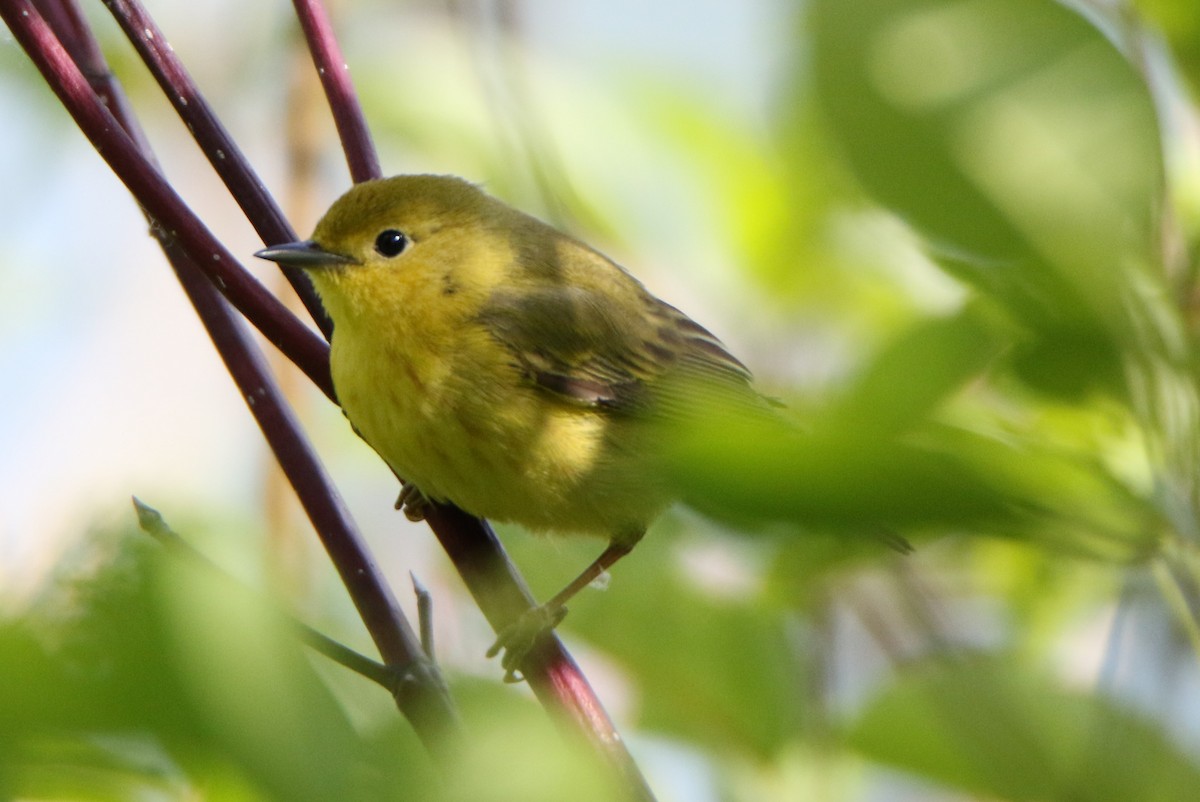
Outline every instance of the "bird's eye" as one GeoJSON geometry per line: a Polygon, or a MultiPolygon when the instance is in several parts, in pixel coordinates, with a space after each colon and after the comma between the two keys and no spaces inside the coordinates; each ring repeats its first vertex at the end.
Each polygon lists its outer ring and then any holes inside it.
{"type": "Polygon", "coordinates": [[[393,229],[388,229],[379,234],[375,241],[375,249],[379,254],[389,258],[397,256],[405,250],[409,243],[409,239],[403,232],[393,229]]]}

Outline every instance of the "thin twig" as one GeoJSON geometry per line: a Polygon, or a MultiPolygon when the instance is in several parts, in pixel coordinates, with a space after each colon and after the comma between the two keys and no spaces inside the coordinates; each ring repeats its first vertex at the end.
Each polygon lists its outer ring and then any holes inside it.
{"type": "MultiPolygon", "coordinates": [[[[275,613],[291,627],[306,645],[335,662],[389,690],[395,686],[395,672],[385,665],[347,647],[283,611],[275,609],[275,613]]],[[[171,552],[212,572],[226,582],[233,584],[246,593],[253,593],[205,555],[190,544],[170,527],[158,510],[133,497],[132,501],[137,515],[139,527],[171,552]]]]}
{"type": "MultiPolygon", "coordinates": [[[[139,54],[206,156],[266,245],[295,241],[298,237],[238,146],[221,123],[160,29],[138,0],[103,0],[105,4],[139,54]]],[[[284,267],[283,272],[327,339],[332,331],[332,325],[310,282],[300,269],[284,267]]]]}
{"type": "Polygon", "coordinates": [[[134,140],[97,96],[82,73],[30,0],[5,0],[0,3],[0,15],[89,140],[154,221],[154,226],[162,236],[179,241],[187,252],[196,256],[195,264],[224,295],[232,301],[260,331],[330,397],[335,397],[328,369],[328,345],[303,324],[287,308],[248,273],[187,206],[149,159],[145,158],[134,140]]]}
{"type": "MultiPolygon", "coordinates": [[[[457,729],[457,717],[438,673],[424,658],[422,650],[352,524],[340,500],[271,379],[262,356],[224,300],[196,266],[181,244],[157,227],[153,229],[175,271],[320,536],[369,631],[388,664],[409,669],[409,680],[393,689],[395,698],[433,754],[443,754],[456,740],[446,736],[457,729]]],[[[82,95],[86,82],[42,17],[27,1],[1,0],[0,14],[40,68],[51,64],[46,78],[58,90],[58,77],[75,88],[70,97],[82,95]]],[[[81,59],[99,59],[99,50],[88,43],[88,29],[67,25],[79,15],[60,10],[54,16],[81,59]]],[[[132,116],[122,123],[130,128],[128,137],[114,119],[112,127],[101,134],[99,149],[113,137],[144,141],[132,116]]],[[[106,96],[116,109],[127,108],[114,81],[105,84],[106,96]]],[[[101,62],[88,62],[89,72],[107,75],[107,67],[101,62]]],[[[156,210],[139,197],[150,216],[156,210]]],[[[138,156],[144,162],[152,165],[152,155],[138,156]]]]}
{"type": "Polygon", "coordinates": [[[428,589],[419,581],[414,573],[410,571],[410,577],[417,603],[418,623],[421,644],[426,655],[430,660],[436,662],[434,647],[432,597],[428,589]]]}
{"type": "MultiPolygon", "coordinates": [[[[632,800],[654,800],[653,794],[592,687],[556,635],[551,633],[527,657],[520,670],[541,703],[570,723],[615,768],[632,800]]],[[[452,506],[430,505],[425,518],[496,633],[501,631],[537,604],[488,524],[452,506]]],[[[379,163],[348,70],[336,43],[330,22],[318,0],[294,0],[294,4],[335,120],[355,182],[380,177],[379,163]]]]}
{"type": "MultiPolygon", "coordinates": [[[[535,695],[546,708],[565,718],[618,772],[631,799],[654,800],[654,796],[595,692],[558,637],[551,632],[530,653],[520,668],[535,695]]],[[[536,604],[524,581],[505,553],[495,534],[487,523],[451,506],[431,504],[426,510],[425,518],[495,632],[500,632],[536,604]]]]}
{"type": "MultiPolygon", "coordinates": [[[[398,612],[385,587],[382,591],[390,603],[363,609],[362,585],[379,576],[364,551],[367,568],[348,572],[349,563],[334,551],[347,545],[327,537],[340,527],[350,527],[340,503],[266,373],[259,355],[250,349],[229,310],[184,255],[190,253],[216,257],[221,270],[214,270],[205,257],[196,261],[222,290],[294,361],[332,397],[322,342],[317,361],[295,349],[305,338],[284,324],[265,323],[257,291],[266,292],[248,277],[199,222],[103,108],[27,0],[0,0],[0,12],[85,133],[150,214],[162,224],[156,229],[184,285],[290,478],[387,661],[397,654],[395,638],[381,634],[380,620],[398,612]]],[[[557,639],[552,637],[521,668],[544,705],[562,712],[608,758],[624,778],[632,799],[654,799],[590,686],[557,639]]],[[[514,620],[534,602],[488,527],[454,508],[441,508],[433,515],[434,529],[493,625],[499,629],[514,620]]],[[[295,1],[343,139],[352,175],[359,181],[379,176],[378,161],[324,11],[312,0],[295,1]]],[[[406,710],[423,738],[430,734],[420,726],[421,718],[406,710]]],[[[403,632],[408,626],[400,619],[393,632],[403,632]]],[[[396,697],[404,708],[403,691],[396,697]]],[[[349,542],[358,537],[351,528],[349,542]]]]}
{"type": "Polygon", "coordinates": [[[349,68],[342,54],[326,11],[319,0],[294,0],[293,4],[327,97],[346,156],[351,178],[354,183],[380,178],[382,173],[378,158],[355,91],[349,75],[349,68]]]}

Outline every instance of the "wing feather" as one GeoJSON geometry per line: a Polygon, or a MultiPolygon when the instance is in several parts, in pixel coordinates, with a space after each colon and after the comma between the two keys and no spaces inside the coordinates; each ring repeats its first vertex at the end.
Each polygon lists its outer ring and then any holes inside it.
{"type": "Polygon", "coordinates": [[[618,414],[660,414],[674,419],[705,398],[760,409],[767,403],[751,386],[751,373],[711,332],[674,307],[659,300],[617,266],[605,260],[602,267],[618,273],[594,287],[578,281],[496,290],[480,313],[480,320],[510,352],[516,365],[531,384],[564,404],[596,408],[618,414]]]}

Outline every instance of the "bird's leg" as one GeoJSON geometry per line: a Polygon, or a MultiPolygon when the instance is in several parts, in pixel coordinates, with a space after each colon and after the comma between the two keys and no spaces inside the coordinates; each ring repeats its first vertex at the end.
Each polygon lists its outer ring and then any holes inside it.
{"type": "Polygon", "coordinates": [[[621,558],[629,554],[636,542],[614,541],[586,568],[579,575],[547,602],[541,606],[547,610],[564,609],[566,603],[581,590],[594,582],[621,558]]]}
{"type": "Polygon", "coordinates": [[[416,485],[409,482],[401,482],[402,487],[395,503],[395,509],[403,511],[407,519],[413,522],[419,522],[424,520],[426,510],[429,505],[429,501],[424,496],[416,485]]]}
{"type": "Polygon", "coordinates": [[[504,682],[518,682],[523,678],[517,674],[519,667],[539,639],[554,629],[567,613],[566,603],[581,590],[591,584],[620,559],[629,553],[640,539],[641,532],[635,537],[612,541],[604,551],[574,579],[546,603],[527,610],[512,624],[503,629],[487,652],[489,658],[503,651],[501,664],[505,671],[504,682]]]}

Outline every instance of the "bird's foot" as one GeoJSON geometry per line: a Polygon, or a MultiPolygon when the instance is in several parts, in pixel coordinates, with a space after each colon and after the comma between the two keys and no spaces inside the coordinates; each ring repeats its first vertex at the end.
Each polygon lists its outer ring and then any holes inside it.
{"type": "Polygon", "coordinates": [[[520,665],[539,642],[559,624],[567,613],[566,607],[560,605],[554,606],[540,605],[526,611],[514,622],[501,631],[487,653],[487,657],[491,658],[502,652],[501,665],[505,672],[504,681],[508,683],[520,682],[524,677],[520,671],[520,665]]]}
{"type": "Polygon", "coordinates": [[[430,503],[417,487],[411,483],[403,483],[401,490],[394,505],[396,510],[403,510],[405,517],[412,522],[419,522],[425,519],[426,511],[430,503]]]}

